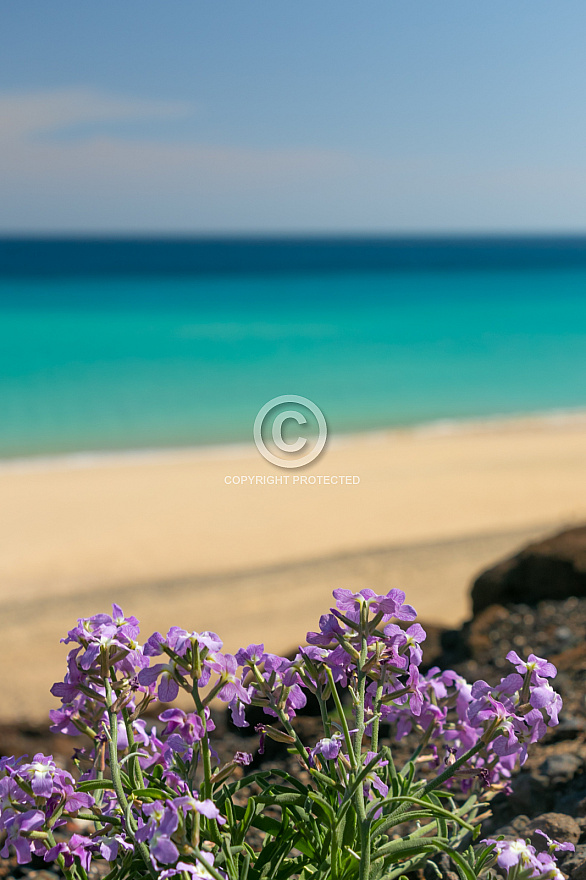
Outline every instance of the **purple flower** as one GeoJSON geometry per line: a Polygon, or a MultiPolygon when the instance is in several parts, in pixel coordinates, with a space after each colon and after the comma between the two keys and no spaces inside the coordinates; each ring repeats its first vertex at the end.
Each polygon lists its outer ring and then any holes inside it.
{"type": "Polygon", "coordinates": [[[138,675],[138,680],[140,684],[148,687],[159,679],[157,695],[160,702],[173,702],[177,697],[179,690],[178,677],[182,678],[186,674],[186,670],[180,668],[176,662],[172,660],[166,664],[156,664],[140,671],[138,675]]]}
{"type": "Polygon", "coordinates": [[[116,834],[106,837],[100,837],[98,840],[100,853],[103,859],[112,862],[117,858],[120,847],[127,852],[134,850],[133,844],[120,834],[116,834]]]}
{"type": "Polygon", "coordinates": [[[241,766],[248,766],[252,763],[253,759],[253,755],[250,753],[241,751],[237,751],[234,755],[233,762],[241,766]]]}
{"type": "Polygon", "coordinates": [[[550,838],[546,833],[537,828],[535,833],[540,835],[545,839],[549,852],[553,853],[557,851],[564,852],[574,852],[575,848],[574,844],[567,842],[561,843],[550,838]]]}
{"type": "MultiPolygon", "coordinates": [[[[368,795],[369,800],[374,800],[375,796],[373,792],[374,788],[382,798],[386,798],[388,794],[389,788],[376,773],[374,769],[387,765],[388,761],[379,761],[371,771],[366,775],[364,783],[364,793],[368,795]]],[[[376,756],[374,752],[368,751],[364,756],[364,761],[365,765],[369,763],[376,756]]],[[[381,810],[375,812],[374,817],[379,818],[381,810]]]]}
{"type": "Polygon", "coordinates": [[[174,806],[183,808],[185,813],[190,810],[203,815],[209,819],[215,819],[220,825],[225,824],[226,820],[222,815],[212,800],[208,799],[202,800],[193,795],[187,795],[173,800],[174,806]]]}
{"type": "MultiPolygon", "coordinates": [[[[215,728],[212,721],[204,726],[200,717],[194,713],[186,713],[182,710],[178,708],[173,708],[163,711],[159,716],[159,720],[165,722],[166,726],[161,736],[169,736],[173,734],[184,742],[185,746],[190,746],[199,741],[204,737],[206,730],[211,730],[215,728]]],[[[206,714],[209,717],[209,707],[206,714]]]]}
{"type": "Polygon", "coordinates": [[[13,771],[15,776],[19,776],[29,784],[37,797],[50,798],[54,793],[63,794],[72,791],[74,781],[72,776],[68,772],[57,767],[51,756],[46,756],[41,753],[36,753],[31,763],[23,763],[13,771]]]}
{"type": "Polygon", "coordinates": [[[124,616],[122,609],[119,605],[113,603],[112,610],[112,622],[119,630],[132,639],[136,639],[139,634],[139,622],[136,617],[132,616],[128,617],[124,616]]]}
{"type": "Polygon", "coordinates": [[[248,727],[250,723],[246,720],[245,705],[248,705],[254,694],[254,689],[251,685],[247,690],[249,698],[248,702],[245,704],[236,698],[235,698],[228,703],[228,707],[230,708],[232,721],[235,726],[242,728],[248,727]]]}
{"type": "Polygon", "coordinates": [[[519,753],[520,765],[524,765],[527,755],[527,743],[529,739],[526,726],[521,719],[514,717],[511,719],[505,719],[499,728],[503,731],[492,743],[492,748],[496,754],[502,757],[519,753]]]}
{"type": "Polygon", "coordinates": [[[394,618],[404,620],[414,620],[417,615],[412,606],[404,604],[405,594],[402,590],[391,589],[387,595],[377,595],[372,589],[364,589],[356,593],[343,589],[337,589],[332,592],[339,610],[347,615],[358,612],[364,604],[376,614],[382,613],[384,619],[394,618]]]}
{"type": "Polygon", "coordinates": [[[259,745],[258,752],[260,755],[264,754],[265,749],[266,735],[266,725],[262,724],[257,724],[255,727],[255,732],[259,733],[259,745]]]}
{"type": "Polygon", "coordinates": [[[178,822],[177,807],[173,801],[166,801],[164,805],[159,801],[155,801],[149,804],[143,804],[142,811],[148,818],[147,823],[141,823],[135,835],[137,842],[149,842],[149,848],[153,864],[157,869],[158,863],[169,864],[176,861],[179,854],[177,848],[171,839],[171,835],[177,830],[178,822]]]}
{"type": "MultiPolygon", "coordinates": [[[[213,875],[208,871],[204,865],[200,863],[194,864],[179,861],[175,867],[163,871],[159,876],[161,880],[168,880],[168,878],[179,875],[184,871],[190,874],[196,880],[213,880],[213,875]]],[[[214,856],[206,852],[201,853],[202,858],[209,866],[214,867],[214,856]]],[[[216,871],[224,878],[228,876],[220,869],[216,867],[216,871]]]]}
{"type": "Polygon", "coordinates": [[[51,756],[47,757],[40,753],[33,756],[33,761],[28,764],[24,764],[20,769],[20,774],[29,780],[32,789],[35,795],[49,798],[53,791],[53,781],[57,768],[51,756]]]}
{"type": "Polygon", "coordinates": [[[343,613],[348,612],[359,611],[361,606],[366,603],[368,605],[373,599],[377,598],[377,594],[372,589],[364,589],[356,593],[346,589],[334,589],[333,596],[336,600],[336,606],[343,613]]]}
{"type": "Polygon", "coordinates": [[[486,839],[481,842],[494,846],[498,866],[506,870],[508,875],[512,874],[517,875],[520,869],[528,877],[542,878],[547,877],[551,880],[563,880],[563,875],[557,866],[552,852],[536,854],[535,848],[520,839],[509,841],[505,840],[499,841],[492,839],[486,839]]]}
{"type": "Polygon", "coordinates": [[[411,663],[420,664],[422,660],[423,654],[420,644],[426,639],[426,633],[419,623],[415,623],[409,627],[406,631],[395,624],[388,624],[384,629],[384,634],[390,641],[392,647],[405,650],[409,649],[411,663]]]}
{"type": "Polygon", "coordinates": [[[95,802],[93,796],[87,793],[77,791],[73,786],[65,786],[63,793],[65,796],[65,809],[69,812],[74,812],[83,808],[90,808],[95,802]]]}
{"type": "Polygon", "coordinates": [[[557,670],[555,666],[546,660],[538,657],[534,654],[530,654],[527,661],[523,661],[516,652],[512,650],[505,656],[509,661],[515,665],[517,672],[523,675],[527,672],[532,672],[532,680],[535,680],[535,675],[547,678],[554,678],[557,674],[557,670]]]}
{"type": "Polygon", "coordinates": [[[165,643],[165,640],[161,633],[156,632],[149,637],[144,646],[144,652],[145,656],[158,656],[163,653],[163,647],[165,643]]]}
{"type": "Polygon", "coordinates": [[[70,703],[64,703],[60,709],[50,709],[49,716],[52,722],[50,729],[51,731],[71,736],[80,736],[80,731],[73,721],[79,718],[86,702],[86,698],[83,696],[70,703]]]}
{"type": "Polygon", "coordinates": [[[425,697],[425,692],[420,685],[421,682],[425,683],[425,679],[420,676],[418,667],[411,663],[409,670],[409,674],[406,686],[410,688],[409,704],[412,712],[416,717],[420,716],[423,708],[425,697]]]}
{"type": "Polygon", "coordinates": [[[388,619],[392,617],[400,620],[411,621],[416,619],[417,613],[411,605],[405,604],[405,593],[397,589],[392,589],[384,596],[378,596],[370,604],[371,610],[375,613],[383,612],[383,619],[388,619]]]}
{"type": "Polygon", "coordinates": [[[179,627],[174,626],[169,629],[166,638],[156,631],[145,643],[145,655],[150,656],[158,656],[167,648],[178,656],[182,657],[193,650],[197,644],[201,652],[205,649],[207,653],[214,653],[221,650],[223,643],[217,634],[207,631],[200,633],[194,631],[189,632],[179,627]]]}
{"type": "Polygon", "coordinates": [[[342,734],[336,731],[331,738],[322,738],[309,753],[311,762],[315,767],[315,759],[316,755],[321,755],[328,760],[334,760],[338,757],[341,747],[342,734]]]}
{"type": "Polygon", "coordinates": [[[309,644],[315,646],[328,647],[338,644],[336,638],[336,634],[342,635],[344,631],[336,617],[332,613],[321,615],[319,623],[320,629],[320,633],[308,632],[306,638],[309,644]]]}
{"type": "Polygon", "coordinates": [[[250,703],[250,697],[248,692],[242,685],[241,677],[236,674],[238,663],[236,657],[230,654],[218,654],[215,658],[209,665],[212,670],[220,676],[219,681],[222,685],[217,695],[219,699],[225,702],[229,702],[237,698],[243,703],[250,703]]]}
{"type": "Polygon", "coordinates": [[[548,726],[555,726],[559,723],[558,718],[558,714],[562,707],[562,700],[560,696],[545,679],[541,679],[541,683],[536,687],[532,688],[529,699],[531,706],[536,709],[544,710],[549,718],[549,722],[548,726]]]}
{"type": "Polygon", "coordinates": [[[239,666],[253,665],[254,664],[259,665],[264,662],[267,656],[264,651],[264,644],[254,645],[250,644],[246,649],[239,649],[235,656],[239,666]]]}
{"type": "Polygon", "coordinates": [[[520,839],[514,840],[506,840],[498,841],[488,838],[480,842],[490,845],[494,845],[497,856],[497,863],[499,867],[509,870],[517,865],[526,866],[533,866],[536,852],[534,847],[526,843],[526,841],[520,839]]]}
{"type": "Polygon", "coordinates": [[[46,820],[43,811],[33,809],[22,813],[10,813],[3,822],[4,829],[7,833],[7,837],[0,853],[1,858],[9,858],[9,845],[13,846],[16,852],[18,864],[26,864],[31,860],[32,844],[31,840],[25,835],[31,831],[40,829],[46,820]]]}
{"type": "Polygon", "coordinates": [[[83,869],[89,872],[93,852],[96,848],[96,842],[90,838],[79,834],[73,834],[68,844],[68,849],[71,856],[77,856],[83,869]]]}
{"type": "Polygon", "coordinates": [[[550,880],[565,880],[565,876],[558,868],[553,854],[545,853],[539,853],[536,857],[536,861],[539,866],[536,870],[534,876],[539,876],[547,878],[550,880]]]}
{"type": "MultiPolygon", "coordinates": [[[[114,664],[119,668],[124,668],[126,655],[131,653],[140,655],[142,653],[136,641],[139,634],[139,627],[137,619],[133,617],[126,618],[119,605],[113,605],[113,615],[98,614],[86,619],[79,619],[76,627],[69,631],[66,638],[61,640],[66,643],[76,642],[85,650],[79,657],[79,668],[88,672],[101,655],[103,650],[109,650],[111,657],[117,657],[114,664]]],[[[126,671],[132,672],[132,664],[126,671]]]]}
{"type": "MultiPolygon", "coordinates": [[[[470,719],[473,724],[478,724],[479,722],[500,723],[511,717],[514,713],[510,710],[501,702],[495,699],[490,691],[487,694],[475,699],[471,704],[469,714],[470,719]]],[[[472,696],[475,697],[481,693],[480,686],[478,689],[475,685],[484,685],[484,682],[477,682],[472,688],[472,696]]]]}

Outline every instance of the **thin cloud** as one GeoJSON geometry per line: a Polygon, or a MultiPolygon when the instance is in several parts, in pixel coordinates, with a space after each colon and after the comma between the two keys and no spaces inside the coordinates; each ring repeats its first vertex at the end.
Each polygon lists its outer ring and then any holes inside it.
{"type": "Polygon", "coordinates": [[[70,89],[48,92],[0,93],[0,231],[71,231],[148,230],[163,231],[354,230],[379,231],[535,229],[583,229],[586,171],[574,162],[538,161],[504,162],[497,157],[438,153],[431,144],[422,145],[418,152],[351,152],[324,145],[271,147],[209,142],[194,135],[177,138],[169,121],[192,118],[197,112],[195,105],[183,102],[140,100],[89,90],[70,89]],[[159,122],[158,136],[137,135],[115,125],[131,122],[159,122]],[[62,136],[77,125],[76,137],[62,136]]]}
{"type": "Polygon", "coordinates": [[[82,192],[94,199],[97,187],[128,197],[147,189],[151,191],[164,188],[179,191],[191,188],[194,193],[249,192],[262,185],[277,186],[282,182],[337,178],[349,170],[350,157],[335,150],[307,148],[255,148],[201,142],[193,137],[182,139],[124,135],[92,129],[79,138],[50,137],[74,126],[86,123],[111,123],[146,120],[163,122],[195,114],[195,107],[186,103],[128,99],[87,90],[63,90],[22,94],[0,94],[0,180],[11,193],[30,191],[31,184],[47,194],[58,193],[63,197],[82,192]]]}
{"type": "Polygon", "coordinates": [[[86,123],[103,123],[175,119],[191,116],[196,108],[187,102],[169,101],[157,101],[122,97],[94,90],[78,88],[21,93],[0,93],[0,141],[16,143],[27,141],[34,135],[55,133],[74,125],[86,123]]]}

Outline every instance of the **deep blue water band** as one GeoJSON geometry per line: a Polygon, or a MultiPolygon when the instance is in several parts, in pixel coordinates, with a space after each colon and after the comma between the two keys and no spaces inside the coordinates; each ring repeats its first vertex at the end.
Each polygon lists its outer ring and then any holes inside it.
{"type": "Polygon", "coordinates": [[[0,238],[0,277],[63,276],[228,274],[404,271],[550,269],[586,267],[586,236],[398,237],[317,236],[313,237],[142,237],[138,238],[124,237],[6,237],[0,238]]]}

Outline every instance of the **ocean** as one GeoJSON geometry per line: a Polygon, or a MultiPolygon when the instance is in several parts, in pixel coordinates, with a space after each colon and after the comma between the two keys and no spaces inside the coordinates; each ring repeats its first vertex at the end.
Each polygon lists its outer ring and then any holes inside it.
{"type": "Polygon", "coordinates": [[[255,415],[266,401],[284,394],[303,395],[316,403],[327,417],[330,436],[426,423],[586,408],[586,238],[344,238],[316,239],[0,239],[0,458],[250,442],[255,415]]]}

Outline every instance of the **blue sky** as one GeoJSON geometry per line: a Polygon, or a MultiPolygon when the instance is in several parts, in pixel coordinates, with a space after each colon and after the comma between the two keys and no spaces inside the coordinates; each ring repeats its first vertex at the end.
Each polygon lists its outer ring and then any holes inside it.
{"type": "Polygon", "coordinates": [[[583,0],[472,3],[468,0],[366,0],[295,0],[102,0],[98,3],[3,0],[1,18],[4,50],[0,55],[0,232],[411,232],[586,231],[586,68],[583,49],[586,15],[583,0]]]}

